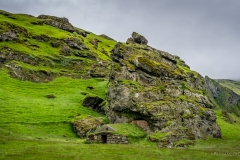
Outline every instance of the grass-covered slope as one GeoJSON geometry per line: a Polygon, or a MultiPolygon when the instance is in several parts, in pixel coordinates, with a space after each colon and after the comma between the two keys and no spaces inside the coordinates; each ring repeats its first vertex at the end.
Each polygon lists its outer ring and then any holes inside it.
{"type": "Polygon", "coordinates": [[[102,79],[88,79],[90,80],[73,79],[65,77],[58,78],[51,82],[46,84],[44,83],[35,83],[27,81],[19,81],[19,80],[10,78],[6,71],[1,69],[0,74],[1,74],[0,79],[1,86],[0,91],[0,114],[1,112],[0,121],[0,133],[5,134],[12,134],[18,137],[29,136],[33,138],[54,137],[62,138],[60,137],[72,138],[76,137],[72,130],[71,124],[70,123],[73,118],[77,116],[85,116],[90,115],[95,117],[98,116],[103,116],[85,107],[82,107],[81,103],[86,94],[95,94],[105,100],[107,82],[102,79]],[[88,85],[96,88],[92,90],[87,89],[88,85]],[[54,98],[46,98],[49,96],[56,97],[54,98]]]}
{"type": "Polygon", "coordinates": [[[228,112],[234,113],[235,115],[240,116],[240,95],[239,95],[233,91],[238,91],[238,86],[236,81],[236,85],[235,83],[230,83],[231,81],[214,80],[208,77],[205,77],[206,85],[206,87],[208,91],[208,96],[215,105],[216,106],[228,112]],[[223,83],[219,83],[219,81],[221,82],[223,83]]]}
{"type": "MultiPolygon", "coordinates": [[[[11,76],[23,80],[28,80],[36,82],[48,82],[59,76],[66,76],[83,78],[102,77],[107,77],[109,70],[110,52],[116,43],[115,41],[105,36],[98,36],[94,34],[75,27],[73,32],[61,29],[61,27],[66,24],[58,22],[64,20],[64,18],[60,18],[49,16],[49,19],[44,19],[22,14],[12,14],[4,11],[0,11],[0,42],[1,60],[0,64],[3,63],[3,67],[7,68],[11,76]],[[57,26],[48,25],[47,21],[50,21],[57,26]]],[[[71,25],[68,21],[66,25],[71,25]]]]}
{"type": "Polygon", "coordinates": [[[217,79],[216,81],[225,87],[226,87],[232,90],[239,95],[240,95],[240,81],[231,80],[223,79],[217,79]]]}
{"type": "MultiPolygon", "coordinates": [[[[73,159],[90,160],[95,159],[104,160],[119,159],[130,160],[136,159],[141,160],[152,159],[168,159],[172,160],[181,159],[204,159],[213,160],[218,159],[222,160],[229,159],[239,159],[239,148],[240,138],[239,134],[240,130],[240,118],[232,116],[237,122],[233,124],[226,123],[220,111],[216,111],[218,124],[220,125],[224,139],[214,139],[200,140],[193,146],[184,149],[182,148],[176,148],[170,149],[164,148],[158,149],[155,143],[147,142],[144,140],[136,142],[133,142],[127,145],[115,144],[108,145],[104,144],[84,144],[84,142],[76,138],[69,138],[71,136],[67,134],[68,137],[63,136],[60,134],[65,134],[69,129],[62,130],[62,132],[57,128],[61,128],[57,124],[50,126],[46,129],[47,125],[39,126],[38,135],[47,135],[46,132],[48,132],[48,138],[40,138],[34,137],[38,134],[33,134],[29,136],[21,136],[24,135],[29,135],[31,129],[38,127],[31,126],[21,129],[21,127],[17,128],[19,134],[15,134],[14,131],[10,132],[6,127],[0,129],[0,159],[9,160],[16,159],[21,160],[32,159],[43,160],[47,159],[51,160],[56,159],[73,159]],[[55,135],[53,138],[50,133],[55,135]],[[56,130],[56,132],[52,131],[56,130]]],[[[117,126],[116,124],[115,128],[120,129],[130,127],[128,126],[117,126]]],[[[137,131],[131,130],[132,134],[137,131]]],[[[139,135],[142,135],[138,132],[139,135]]]]}

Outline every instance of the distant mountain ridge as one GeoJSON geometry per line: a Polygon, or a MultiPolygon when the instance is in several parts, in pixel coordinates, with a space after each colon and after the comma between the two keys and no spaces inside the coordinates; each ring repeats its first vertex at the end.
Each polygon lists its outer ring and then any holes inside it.
{"type": "Polygon", "coordinates": [[[232,90],[239,95],[240,95],[240,80],[236,80],[222,79],[215,79],[215,81],[216,81],[222,85],[232,90]]]}
{"type": "Polygon", "coordinates": [[[214,80],[208,77],[205,77],[207,92],[208,90],[208,94],[211,100],[217,104],[220,108],[234,114],[238,116],[240,116],[240,95],[238,94],[240,90],[240,82],[231,80],[214,80]]]}

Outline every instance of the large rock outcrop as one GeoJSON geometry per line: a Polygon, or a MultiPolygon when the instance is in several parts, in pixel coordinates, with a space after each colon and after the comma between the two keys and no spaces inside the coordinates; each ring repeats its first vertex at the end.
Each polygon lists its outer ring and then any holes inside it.
{"type": "Polygon", "coordinates": [[[70,32],[74,32],[75,30],[72,24],[70,23],[69,23],[68,19],[63,17],[63,18],[53,16],[45,15],[39,15],[38,17],[39,19],[43,19],[43,23],[47,24],[48,25],[52,25],[50,26],[56,27],[60,29],[62,29],[70,32]]]}
{"type": "Polygon", "coordinates": [[[205,94],[205,85],[204,78],[196,72],[190,70],[186,64],[178,57],[142,44],[146,43],[127,43],[129,44],[118,43],[113,50],[111,55],[112,61],[112,67],[110,75],[110,84],[109,84],[107,100],[109,105],[106,114],[111,123],[129,123],[135,120],[144,120],[148,122],[149,126],[149,130],[146,132],[150,133],[149,140],[158,141],[160,145],[158,146],[169,147],[174,146],[174,142],[184,139],[188,139],[192,140],[197,138],[204,139],[208,136],[213,137],[221,137],[221,132],[216,120],[215,114],[212,109],[213,106],[205,94]],[[155,135],[161,135],[158,139],[150,137],[159,137],[155,135]]]}

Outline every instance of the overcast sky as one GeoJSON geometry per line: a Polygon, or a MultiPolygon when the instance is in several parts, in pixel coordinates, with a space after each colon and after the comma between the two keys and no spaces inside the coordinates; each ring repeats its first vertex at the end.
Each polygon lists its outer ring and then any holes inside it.
{"type": "Polygon", "coordinates": [[[219,79],[240,79],[240,4],[240,0],[0,0],[0,9],[15,13],[24,13],[36,16],[43,14],[53,15],[68,18],[74,26],[90,31],[96,34],[105,34],[119,41],[125,42],[134,30],[147,38],[150,46],[179,56],[194,70],[198,72],[204,76],[207,75],[212,78],[219,79]]]}

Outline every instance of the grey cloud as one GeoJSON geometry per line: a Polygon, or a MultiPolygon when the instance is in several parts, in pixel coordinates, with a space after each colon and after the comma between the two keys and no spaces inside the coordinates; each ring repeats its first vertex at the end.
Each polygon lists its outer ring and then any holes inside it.
{"type": "Polygon", "coordinates": [[[240,1],[238,0],[156,0],[103,0],[33,0],[0,0],[0,9],[6,10],[10,12],[19,13],[28,13],[36,16],[40,14],[48,14],[62,17],[66,17],[76,26],[93,32],[97,34],[106,34],[119,41],[125,41],[131,35],[132,31],[136,31],[145,36],[148,40],[150,45],[156,48],[178,55],[190,65],[192,69],[196,70],[203,75],[207,75],[213,78],[223,78],[240,79],[240,74],[238,71],[240,64],[238,61],[240,58],[240,51],[239,47],[240,41],[240,34],[239,30],[240,26],[240,1]]]}

